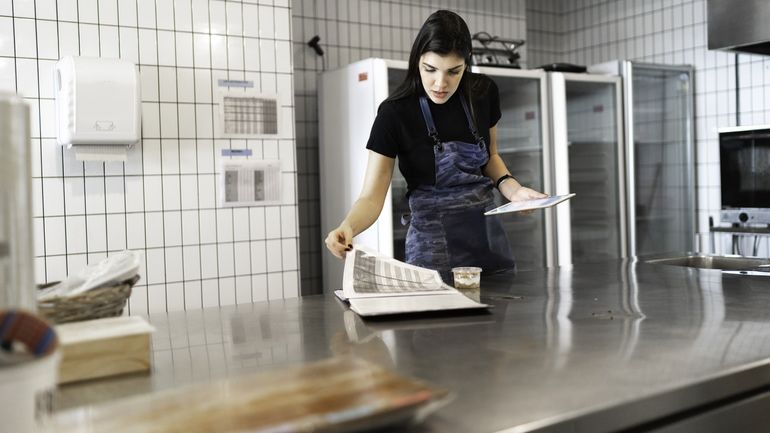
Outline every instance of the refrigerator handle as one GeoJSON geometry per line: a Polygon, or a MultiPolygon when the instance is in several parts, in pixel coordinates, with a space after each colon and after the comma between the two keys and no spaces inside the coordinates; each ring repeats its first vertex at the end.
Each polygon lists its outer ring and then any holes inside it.
{"type": "MultiPolygon", "coordinates": [[[[566,96],[566,81],[563,73],[550,73],[549,76],[551,124],[552,142],[554,194],[560,195],[569,193],[569,167],[567,115],[566,96]]],[[[572,265],[571,219],[571,209],[569,200],[554,208],[555,219],[556,261],[557,266],[572,265]]]]}

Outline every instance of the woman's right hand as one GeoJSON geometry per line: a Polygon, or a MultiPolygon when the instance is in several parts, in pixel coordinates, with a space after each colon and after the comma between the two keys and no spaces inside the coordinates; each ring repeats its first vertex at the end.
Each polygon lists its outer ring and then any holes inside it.
{"type": "Polygon", "coordinates": [[[353,232],[349,225],[345,224],[341,224],[340,226],[330,232],[325,239],[326,246],[333,255],[341,259],[345,259],[346,252],[352,250],[352,244],[353,232]]]}

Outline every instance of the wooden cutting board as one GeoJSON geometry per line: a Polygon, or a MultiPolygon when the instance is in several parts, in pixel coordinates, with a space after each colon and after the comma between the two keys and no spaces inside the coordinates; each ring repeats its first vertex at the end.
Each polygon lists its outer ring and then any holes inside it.
{"type": "Polygon", "coordinates": [[[105,405],[78,409],[57,414],[50,420],[47,431],[60,433],[93,432],[126,433],[143,432],[225,433],[246,432],[330,432],[351,431],[397,423],[418,420],[447,400],[448,392],[398,374],[361,359],[346,356],[334,358],[280,371],[270,371],[204,384],[199,384],[113,402],[105,405]]]}

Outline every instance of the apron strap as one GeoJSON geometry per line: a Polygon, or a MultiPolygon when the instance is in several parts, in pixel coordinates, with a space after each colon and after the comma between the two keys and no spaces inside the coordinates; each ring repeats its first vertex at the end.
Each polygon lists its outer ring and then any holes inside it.
{"type": "MultiPolygon", "coordinates": [[[[442,147],[441,141],[438,134],[426,96],[420,96],[419,101],[422,114],[428,130],[428,134],[433,140],[435,146],[442,147]]],[[[461,102],[461,104],[465,113],[469,128],[476,142],[480,147],[484,147],[486,143],[483,137],[479,134],[472,117],[468,106],[463,94],[458,91],[461,102]]]]}
{"type": "Polygon", "coordinates": [[[428,130],[428,134],[433,140],[435,146],[442,147],[441,141],[438,134],[427,100],[427,96],[421,96],[419,99],[421,111],[426,124],[428,130]]]}
{"type": "Polygon", "coordinates": [[[485,141],[483,137],[479,134],[474,121],[472,117],[468,106],[463,94],[460,92],[459,94],[462,106],[464,110],[469,127],[474,138],[479,147],[485,147],[485,141]]]}

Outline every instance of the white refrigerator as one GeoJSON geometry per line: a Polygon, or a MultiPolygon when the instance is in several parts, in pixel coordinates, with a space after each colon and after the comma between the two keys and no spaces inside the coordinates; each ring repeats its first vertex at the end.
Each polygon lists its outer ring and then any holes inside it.
{"type": "MultiPolygon", "coordinates": [[[[318,88],[319,96],[319,160],[321,232],[324,237],[343,220],[357,198],[362,188],[368,153],[366,145],[379,105],[406,76],[407,62],[370,58],[321,74],[318,88]]],[[[386,255],[393,256],[392,192],[388,192],[380,218],[368,229],[360,234],[354,241],[386,255]]],[[[341,289],[343,262],[329,253],[325,246],[321,249],[324,291],[341,289]]]]}

